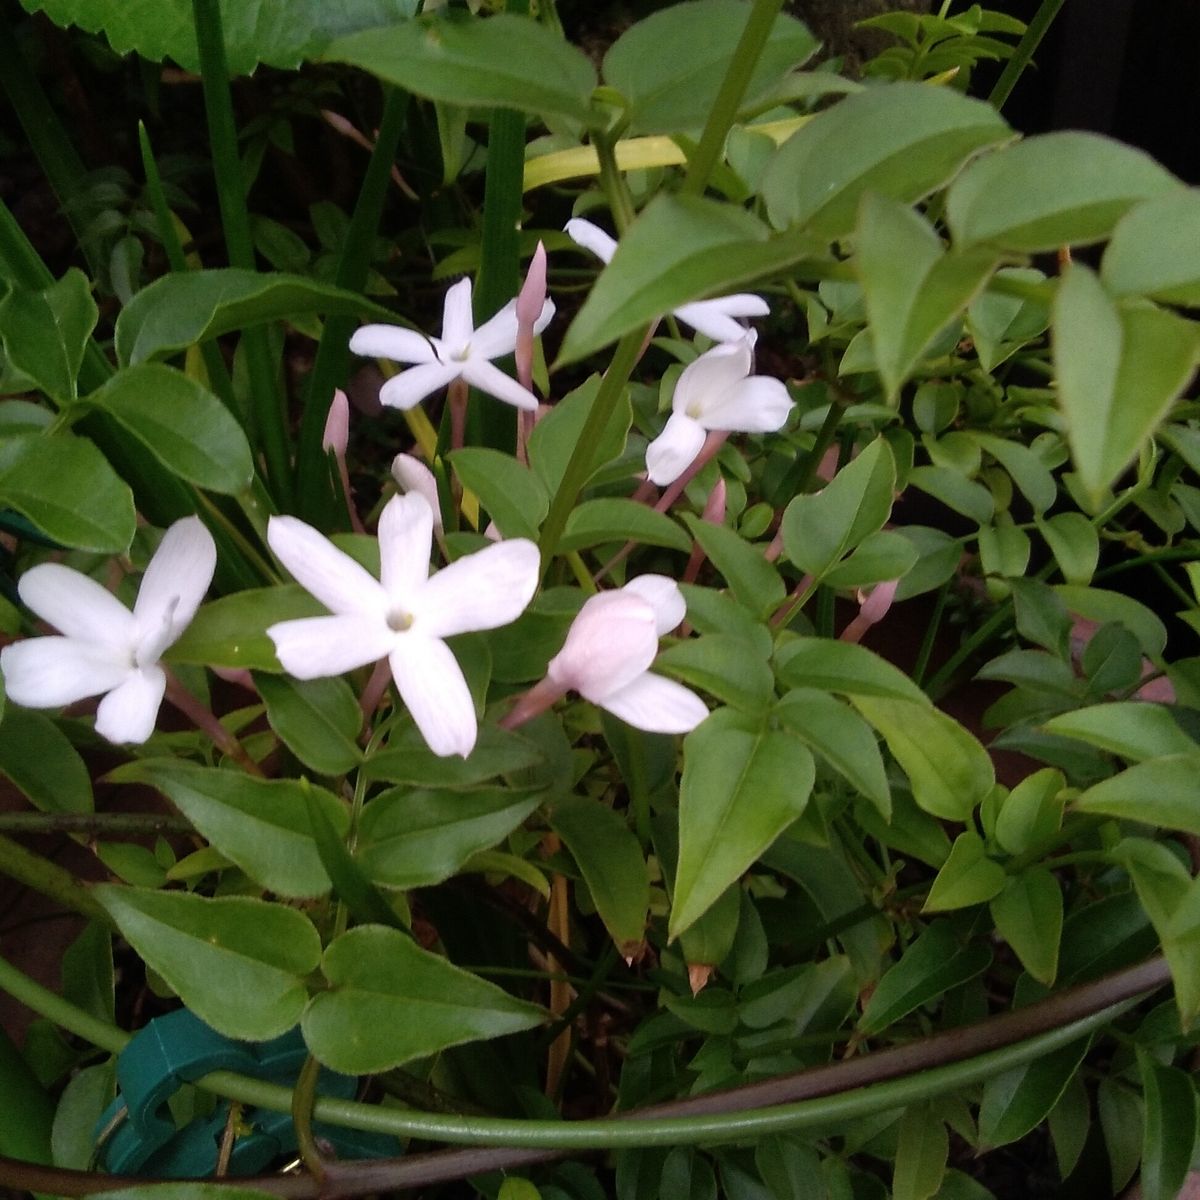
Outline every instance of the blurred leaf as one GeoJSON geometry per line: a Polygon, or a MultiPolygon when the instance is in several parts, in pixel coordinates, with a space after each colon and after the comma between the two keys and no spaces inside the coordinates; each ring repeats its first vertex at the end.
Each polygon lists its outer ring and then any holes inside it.
{"type": "Polygon", "coordinates": [[[1010,854],[1020,854],[1054,834],[1061,824],[1063,801],[1059,795],[1065,786],[1065,779],[1061,771],[1053,768],[1043,768],[1028,775],[1018,783],[1004,799],[995,825],[995,836],[1000,845],[1010,854]]]}
{"type": "Polygon", "coordinates": [[[1141,1182],[1142,1193],[1146,1200],[1173,1200],[1180,1195],[1192,1161],[1197,1139],[1197,1096],[1190,1073],[1160,1063],[1147,1053],[1139,1052],[1138,1059],[1145,1100],[1141,1182]]]}
{"type": "Polygon", "coordinates": [[[91,293],[91,283],[81,270],[72,267],[61,279],[41,291],[30,291],[12,284],[0,300],[0,338],[7,366],[22,373],[61,406],[70,403],[77,395],[77,381],[86,345],[98,319],[98,310],[91,293]]]}
{"type": "Polygon", "coordinates": [[[1059,1100],[1048,1116],[1048,1124],[1054,1147],[1060,1178],[1065,1179],[1073,1172],[1085,1147],[1091,1122],[1090,1106],[1087,1087],[1076,1073],[1071,1079],[1059,1100]]]}
{"type": "Polygon", "coordinates": [[[9,704],[0,723],[0,770],[34,807],[44,812],[90,813],[95,808],[89,770],[70,741],[47,716],[9,704]]]}
{"type": "Polygon", "coordinates": [[[545,763],[545,756],[526,732],[516,733],[485,724],[481,726],[474,749],[465,759],[458,756],[443,757],[433,754],[416,728],[399,731],[389,738],[386,748],[372,755],[364,762],[362,770],[366,779],[411,784],[431,788],[468,789],[497,776],[539,768],[545,763]]]}
{"type": "Polygon", "coordinates": [[[938,1194],[944,1177],[949,1149],[949,1141],[945,1125],[936,1115],[929,1104],[913,1104],[907,1108],[900,1122],[897,1150],[893,1174],[893,1200],[926,1200],[938,1194]]]}
{"type": "Polygon", "coordinates": [[[1138,1165],[1142,1152],[1144,1108],[1141,1098],[1133,1093],[1125,1083],[1115,1078],[1105,1078],[1100,1081],[1097,1091],[1098,1108],[1110,1167],[1111,1188],[1114,1195],[1122,1191],[1130,1181],[1138,1165]]]}
{"type": "Polygon", "coordinates": [[[1101,277],[1107,290],[1116,297],[1142,295],[1167,303],[1194,307],[1200,304],[1200,191],[1179,190],[1135,204],[1117,224],[1102,260],[1101,277]]]}

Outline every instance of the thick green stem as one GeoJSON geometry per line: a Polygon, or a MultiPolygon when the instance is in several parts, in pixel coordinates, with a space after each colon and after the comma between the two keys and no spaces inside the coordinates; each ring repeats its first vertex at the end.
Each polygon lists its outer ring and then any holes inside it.
{"type": "Polygon", "coordinates": [[[993,88],[988,100],[998,110],[1002,108],[1026,68],[1062,6],[1065,0],[1042,0],[1042,4],[1027,28],[1023,37],[993,88]]]}
{"type": "Polygon", "coordinates": [[[600,171],[600,181],[611,211],[618,238],[628,229],[636,215],[629,189],[617,163],[615,148],[616,139],[610,135],[597,133],[593,137],[593,143],[596,148],[600,171]]]}
{"type": "Polygon", "coordinates": [[[0,874],[7,875],[28,887],[46,896],[67,908],[90,918],[111,924],[107,913],[92,896],[87,888],[78,882],[72,874],[56,864],[30,851],[9,838],[0,835],[0,874]]]}
{"type": "Polygon", "coordinates": [[[782,6],[782,0],[755,0],[746,24],[706,123],[696,152],[690,159],[687,174],[681,189],[684,194],[702,195],[710,177],[721,156],[726,137],[737,116],[738,110],[782,6]]]}

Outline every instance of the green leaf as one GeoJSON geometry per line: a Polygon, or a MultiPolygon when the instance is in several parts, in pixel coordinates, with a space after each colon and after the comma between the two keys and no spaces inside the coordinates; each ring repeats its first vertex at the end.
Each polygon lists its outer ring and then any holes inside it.
{"type": "Polygon", "coordinates": [[[0,343],[3,347],[6,366],[23,374],[60,405],[68,404],[77,395],[77,381],[86,345],[98,319],[98,309],[92,296],[90,280],[79,269],[71,268],[60,280],[37,292],[12,285],[0,301],[0,343]]]}
{"type": "Polygon", "coordinates": [[[724,703],[749,712],[761,712],[774,696],[774,677],[769,667],[743,639],[730,635],[710,634],[683,640],[661,652],[654,662],[657,671],[704,690],[724,703]]]}
{"type": "Polygon", "coordinates": [[[52,1159],[56,1166],[85,1171],[89,1167],[95,1147],[94,1131],[103,1113],[112,1100],[115,1092],[115,1062],[110,1060],[82,1069],[70,1079],[63,1091],[55,1112],[51,1136],[52,1159]]]}
{"type": "Polygon", "coordinates": [[[1090,500],[1098,508],[1105,493],[1156,428],[1190,380],[1200,348],[1200,329],[1193,323],[1149,305],[1119,307],[1107,294],[1091,270],[1076,263],[1064,274],[1055,302],[1054,360],[1073,461],[1090,500]]]}
{"type": "Polygon", "coordinates": [[[1077,811],[1095,813],[1200,835],[1200,798],[1195,785],[1200,766],[1200,750],[1150,760],[1131,767],[1085,790],[1072,805],[1077,811]]]}
{"type": "Polygon", "coordinates": [[[0,503],[14,509],[30,520],[44,535],[65,546],[107,554],[122,554],[129,548],[136,526],[132,492],[90,441],[66,433],[49,435],[29,434],[0,441],[0,503]]]}
{"type": "Polygon", "coordinates": [[[859,711],[882,735],[892,753],[909,778],[914,798],[922,809],[942,819],[966,821],[976,806],[981,803],[995,783],[994,770],[988,753],[975,737],[954,719],[928,704],[852,693],[850,700],[859,711]]]}
{"type": "Polygon", "coordinates": [[[691,541],[686,532],[670,517],[629,498],[600,498],[585,501],[577,505],[569,515],[559,546],[562,553],[616,541],[633,541],[640,544],[660,546],[686,553],[691,549],[691,541]]]}
{"type": "Polygon", "coordinates": [[[133,296],[116,321],[116,346],[118,361],[124,366],[169,357],[190,346],[235,331],[276,320],[318,313],[371,317],[386,322],[396,322],[392,312],[354,293],[305,277],[281,273],[263,274],[237,267],[176,273],[158,278],[133,296]]]}
{"type": "Polygon", "coordinates": [[[217,397],[184,373],[164,365],[147,363],[120,370],[102,387],[88,396],[86,403],[107,412],[127,432],[144,445],[170,471],[186,481],[209,490],[229,494],[240,492],[250,484],[254,469],[250,447],[239,424],[217,397]]]}
{"type": "Polygon", "coordinates": [[[649,876],[640,844],[624,819],[604,804],[580,797],[568,797],[555,804],[550,815],[551,826],[560,836],[580,869],[598,913],[621,954],[627,958],[637,954],[643,942],[650,900],[649,876]]]}
{"type": "Polygon", "coordinates": [[[108,884],[95,886],[93,893],[146,964],[165,980],[195,1014],[226,1037],[260,1042],[287,1032],[300,1018],[307,996],[303,977],[315,969],[320,961],[320,938],[308,918],[294,909],[250,898],[230,897],[211,899],[188,893],[150,891],[108,884]]]}
{"type": "Polygon", "coordinates": [[[702,520],[693,514],[684,514],[685,522],[709,559],[725,579],[735,599],[753,614],[761,616],[775,609],[785,598],[786,588],[778,571],[763,556],[759,549],[743,540],[734,530],[702,520]]]}
{"type": "Polygon", "coordinates": [[[960,945],[948,921],[940,920],[932,923],[909,947],[901,959],[884,974],[866,1006],[859,1024],[862,1031],[869,1034],[883,1030],[917,1008],[983,972],[992,960],[988,947],[977,943],[966,947],[960,945]]]}
{"type": "Polygon", "coordinates": [[[1181,189],[1179,181],[1144,152],[1094,133],[1071,131],[1038,135],[992,153],[970,165],[948,190],[947,217],[956,245],[962,248],[982,243],[1018,252],[1050,251],[1064,245],[1085,244],[1106,238],[1122,215],[1142,199],[1181,189]]]}
{"type": "MultiPolygon", "coordinates": [[[[622,34],[606,53],[601,71],[606,84],[618,90],[630,102],[628,113],[630,133],[669,133],[700,130],[712,108],[746,24],[749,10],[736,0],[699,0],[662,9],[636,22],[622,34]]],[[[805,62],[819,46],[802,22],[781,15],[775,21],[742,98],[739,111],[752,110],[767,98],[787,71],[805,62]]]]}
{"type": "Polygon", "coordinates": [[[255,685],[265,703],[270,726],[304,765],[322,775],[336,776],[344,774],[359,764],[362,756],[356,741],[362,726],[362,713],[356,697],[344,680],[334,677],[304,681],[259,672],[255,677],[255,685]]]}
{"type": "Polygon", "coordinates": [[[538,807],[543,795],[497,787],[472,791],[426,790],[405,786],[388,790],[374,797],[365,807],[360,824],[356,857],[365,874],[381,886],[404,889],[436,884],[454,875],[474,854],[496,847],[538,807]]]}
{"type": "Polygon", "coordinates": [[[1042,727],[1046,732],[1077,738],[1133,762],[1175,754],[1188,754],[1200,749],[1172,717],[1171,708],[1142,701],[1125,701],[1100,704],[1063,713],[1043,723],[1042,727]]]}
{"type": "Polygon", "coordinates": [[[1058,1102],[1078,1069],[1090,1043],[1090,1038],[1083,1038],[1030,1062],[1003,1072],[985,1082],[979,1117],[979,1136],[983,1147],[989,1148],[1009,1144],[1022,1138],[1042,1122],[1058,1102]]]}
{"type": "Polygon", "coordinates": [[[995,835],[1002,848],[1012,855],[1020,854],[1054,834],[1061,824],[1063,800],[1060,795],[1065,786],[1065,779],[1061,771],[1054,768],[1045,768],[1027,775],[1004,799],[995,825],[995,835]]]}
{"type": "Polygon", "coordinates": [[[893,1174],[893,1200],[928,1200],[939,1193],[945,1172],[949,1148],[949,1140],[945,1125],[937,1116],[930,1104],[914,1104],[907,1108],[900,1123],[896,1156],[893,1174]]]}
{"type": "MultiPolygon", "coordinates": [[[[1049,325],[1050,318],[1049,303],[990,290],[976,297],[968,308],[967,323],[981,364],[985,370],[991,372],[1023,345],[1040,335],[1049,325]]],[[[1035,269],[1009,267],[996,272],[996,280],[1013,280],[1027,284],[1040,284],[1046,280],[1044,273],[1035,269]]]]}
{"type": "Polygon", "coordinates": [[[970,155],[1013,134],[992,106],[966,97],[954,89],[900,83],[864,90],[823,111],[782,145],[763,176],[762,191],[773,226],[802,226],[832,241],[852,231],[862,196],[869,191],[909,204],[942,186],[970,155]]]}
{"type": "Polygon", "coordinates": [[[805,235],[794,233],[773,235],[768,227],[748,212],[710,199],[662,193],[649,203],[624,234],[610,263],[604,268],[565,336],[558,365],[577,361],[685,303],[728,292],[763,275],[777,273],[822,250],[805,235]]]}
{"type": "Polygon", "coordinates": [[[90,813],[95,808],[89,770],[69,740],[47,716],[9,704],[0,723],[0,772],[38,809],[44,812],[90,813]]]}
{"type": "MultiPolygon", "coordinates": [[[[528,454],[530,465],[549,495],[553,495],[559,487],[568,462],[575,448],[600,386],[600,375],[595,374],[551,407],[545,416],[539,419],[529,437],[528,454]]],[[[627,391],[613,409],[606,427],[597,438],[593,452],[593,474],[622,456],[633,416],[627,391]]]]}
{"type": "Polygon", "coordinates": [[[966,907],[990,900],[1001,892],[1007,880],[1007,876],[1002,866],[988,857],[983,841],[978,834],[968,830],[959,835],[954,842],[949,856],[934,879],[922,912],[946,911],[966,907]]]}
{"type": "Polygon", "coordinates": [[[914,467],[908,474],[908,483],[929,495],[981,526],[990,523],[995,509],[995,501],[992,493],[986,487],[965,477],[958,471],[949,467],[929,465],[914,467]]]}
{"type": "Polygon", "coordinates": [[[466,789],[496,777],[541,766],[546,758],[534,742],[525,736],[490,725],[481,725],[473,752],[465,759],[458,756],[443,757],[433,754],[416,728],[410,729],[390,738],[386,749],[372,755],[363,763],[363,778],[435,788],[466,789]]]}
{"type": "Polygon", "coordinates": [[[781,530],[785,555],[800,569],[818,579],[868,536],[880,530],[890,516],[895,485],[895,464],[888,442],[879,437],[845,467],[818,493],[796,495],[782,514],[781,530]]]}
{"type": "Polygon", "coordinates": [[[1056,585],[1054,590],[1070,612],[1100,624],[1115,622],[1122,624],[1135,636],[1141,648],[1142,654],[1152,659],[1161,657],[1166,647],[1167,633],[1165,626],[1155,613],[1145,605],[1124,594],[1099,588],[1070,585],[1056,585]]]}
{"type": "Polygon", "coordinates": [[[471,447],[452,452],[450,460],[458,477],[465,487],[476,494],[485,510],[489,513],[505,538],[536,538],[538,530],[547,513],[549,501],[547,492],[536,475],[510,455],[482,447],[471,447]]]}
{"type": "Polygon", "coordinates": [[[776,704],[772,715],[849,781],[852,786],[869,800],[886,820],[891,819],[892,801],[883,761],[874,732],[851,708],[826,692],[810,688],[795,688],[776,704]]]}
{"type": "MultiPolygon", "coordinates": [[[[381,25],[411,17],[416,6],[413,0],[352,0],[332,6],[320,0],[222,0],[221,9],[229,71],[234,74],[250,74],[260,62],[290,70],[315,54],[333,35],[381,25]]],[[[133,51],[150,60],[171,59],[189,71],[199,71],[200,63],[195,37],[193,11],[189,0],[156,0],[151,9],[132,7],[123,0],[21,0],[28,12],[42,11],[59,26],[76,25],[91,33],[102,32],[119,55],[133,51]]]]}
{"type": "Polygon", "coordinates": [[[672,939],[694,922],[805,809],[816,773],[811,753],[800,739],[785,731],[750,732],[721,717],[711,717],[685,738],[679,809],[680,849],[669,932],[672,939]]]}
{"type": "Polygon", "coordinates": [[[1108,293],[1118,297],[1142,295],[1167,303],[1194,307],[1200,304],[1200,194],[1194,190],[1179,190],[1138,203],[1117,223],[1101,264],[1101,276],[1108,293]]]}
{"type": "Polygon", "coordinates": [[[416,95],[465,107],[508,107],[547,117],[559,117],[590,124],[597,118],[588,101],[596,82],[596,72],[585,54],[552,30],[530,18],[501,12],[484,20],[426,18],[381,29],[372,29],[337,39],[323,51],[322,59],[354,65],[416,95]]]}
{"type": "Polygon", "coordinates": [[[878,697],[927,705],[931,702],[910,677],[872,651],[859,645],[812,637],[798,639],[782,646],[776,653],[776,671],[780,680],[789,687],[807,687],[849,696],[878,697]]]}
{"type": "Polygon", "coordinates": [[[1065,1179],[1073,1172],[1086,1144],[1091,1122],[1090,1106],[1087,1088],[1077,1073],[1068,1084],[1058,1102],[1048,1115],[1048,1125],[1054,1147],[1060,1178],[1065,1179]]]}
{"type": "Polygon", "coordinates": [[[929,222],[907,205],[870,192],[862,200],[855,237],[857,275],[863,287],[876,366],[882,378],[888,400],[894,403],[901,385],[911,376],[931,342],[961,313],[986,282],[996,264],[997,254],[987,249],[948,254],[929,222]]]}
{"type": "Polygon", "coordinates": [[[1050,549],[1065,580],[1071,585],[1087,585],[1091,580],[1099,561],[1099,537],[1095,526],[1080,512],[1062,512],[1048,518],[1036,517],[1037,527],[1050,549]]]}
{"type": "MultiPolygon", "coordinates": [[[[1057,501],[1058,491],[1053,475],[1038,454],[1023,443],[994,435],[968,430],[968,436],[1000,463],[1038,515],[1057,501]]],[[[1067,514],[1077,516],[1082,514],[1067,514]]]]}
{"type": "Polygon", "coordinates": [[[1180,1195],[1192,1161],[1197,1139],[1197,1100],[1195,1088],[1190,1074],[1172,1066],[1161,1064],[1146,1051],[1139,1051],[1138,1058],[1145,1102],[1141,1181],[1141,1191],[1146,1200],[1173,1200],[1180,1195]]]}
{"type": "Polygon", "coordinates": [[[823,584],[833,588],[862,588],[889,581],[901,580],[919,561],[919,553],[913,542],[899,532],[887,530],[880,530],[867,536],[847,557],[833,567],[824,575],[823,584]]]}
{"type": "Polygon", "coordinates": [[[332,1069],[355,1075],[382,1071],[462,1043],[498,1037],[534,1027],[545,1019],[546,1012],[416,946],[410,937],[388,927],[361,925],[335,939],[326,950],[320,966],[331,988],[314,996],[303,1016],[302,1029],[306,1043],[317,1058],[332,1069]]]}
{"type": "Polygon", "coordinates": [[[998,931],[1013,949],[1030,975],[1047,987],[1052,986],[1056,977],[1063,922],[1063,897],[1057,878],[1045,867],[1034,867],[1009,880],[1006,889],[992,899],[990,909],[998,931]]]}
{"type": "Polygon", "coordinates": [[[289,898],[310,898],[326,894],[331,886],[315,845],[307,812],[306,795],[315,794],[331,822],[343,835],[350,824],[347,811],[333,794],[295,779],[263,780],[231,770],[213,769],[175,759],[147,759],[128,762],[108,775],[115,782],[141,782],[161,791],[214,847],[265,889],[289,898]]]}
{"type": "Polygon", "coordinates": [[[1098,1106],[1110,1168],[1111,1189],[1114,1195],[1120,1193],[1131,1179],[1138,1165],[1142,1151],[1144,1108],[1140,1096],[1135,1095],[1125,1083],[1115,1078],[1103,1078],[1097,1088],[1098,1106]]]}
{"type": "Polygon", "coordinates": [[[246,668],[277,673],[282,671],[266,629],[277,622],[323,615],[327,610],[297,583],[237,592],[201,606],[196,616],[180,638],[166,651],[167,661],[230,668],[246,668]]]}

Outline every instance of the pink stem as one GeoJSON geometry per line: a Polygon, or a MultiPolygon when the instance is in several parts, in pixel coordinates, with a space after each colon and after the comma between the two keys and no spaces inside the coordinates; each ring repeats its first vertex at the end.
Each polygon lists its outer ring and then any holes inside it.
{"type": "Polygon", "coordinates": [[[566,693],[568,689],[546,677],[518,698],[516,704],[499,722],[500,727],[506,729],[514,729],[544,712],[566,693]]]}
{"type": "Polygon", "coordinates": [[[390,664],[386,658],[378,661],[360,697],[360,707],[363,713],[364,719],[368,723],[378,706],[391,678],[390,664]]]}
{"type": "Polygon", "coordinates": [[[166,670],[167,681],[166,698],[169,703],[189,719],[196,728],[207,734],[212,742],[225,754],[237,762],[250,774],[263,778],[264,773],[257,763],[251,758],[235,737],[224,728],[214,714],[188,691],[170,671],[166,670]]]}

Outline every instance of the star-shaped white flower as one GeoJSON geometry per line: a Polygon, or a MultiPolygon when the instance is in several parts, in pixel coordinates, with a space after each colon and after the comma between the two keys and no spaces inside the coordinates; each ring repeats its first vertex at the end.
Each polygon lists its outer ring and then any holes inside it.
{"type": "Polygon", "coordinates": [[[142,743],[151,735],[166,686],[166,675],[159,663],[162,653],[181,636],[204,597],[215,571],[216,553],[212,537],[197,517],[180,519],[169,528],[144,573],[133,612],[95,580],[57,562],[37,565],[22,576],[17,589],[25,604],[62,635],[25,639],[0,651],[0,663],[9,699],[28,708],[55,708],[103,693],[94,724],[97,732],[113,743],[142,743]]]}
{"type": "Polygon", "coordinates": [[[506,541],[465,556],[430,576],[432,512],[424,497],[416,493],[393,497],[381,512],[378,531],[382,578],[378,579],[313,528],[293,517],[272,517],[267,528],[270,547],[300,584],[329,609],[332,615],[281,622],[267,629],[284,670],[299,679],[334,676],[387,657],[399,693],[431,751],[441,756],[468,755],[476,742],[477,726],[474,704],[461,669],[444,639],[458,634],[495,628],[512,622],[527,606],[539,583],[538,547],[524,538],[506,541]]]}
{"type": "Polygon", "coordinates": [[[793,405],[783,382],[766,376],[750,376],[755,335],[751,332],[737,341],[717,345],[690,363],[679,376],[672,398],[672,413],[662,433],[647,446],[646,458],[649,480],[659,486],[666,486],[678,478],[697,457],[709,431],[775,432],[783,426],[793,405]]]}
{"type": "MultiPolygon", "coordinates": [[[[467,277],[450,287],[445,296],[441,338],[426,338],[423,334],[397,326],[373,324],[360,327],[351,338],[350,349],[360,356],[386,359],[415,365],[386,381],[380,392],[381,404],[409,410],[423,399],[458,378],[511,405],[533,411],[538,407],[537,397],[494,366],[491,360],[513,354],[517,342],[518,324],[514,299],[477,329],[473,326],[471,281],[467,277]]],[[[535,334],[542,331],[554,315],[554,304],[546,299],[534,327],[535,334]]]]}
{"type": "MultiPolygon", "coordinates": [[[[753,294],[736,294],[685,304],[673,310],[673,315],[683,322],[716,342],[734,341],[742,337],[746,330],[737,319],[769,315],[769,305],[760,297],[753,294]]],[[[565,227],[565,232],[579,245],[588,250],[606,264],[612,259],[618,243],[601,228],[583,218],[572,218],[565,227]]]]}
{"type": "Polygon", "coordinates": [[[703,701],[685,686],[648,671],[658,651],[659,638],[680,624],[687,610],[683,597],[673,579],[657,575],[643,575],[627,583],[623,588],[589,597],[572,623],[562,650],[548,663],[547,678],[561,691],[572,690],[636,728],[651,732],[684,733],[696,727],[709,713],[703,701]]]}

